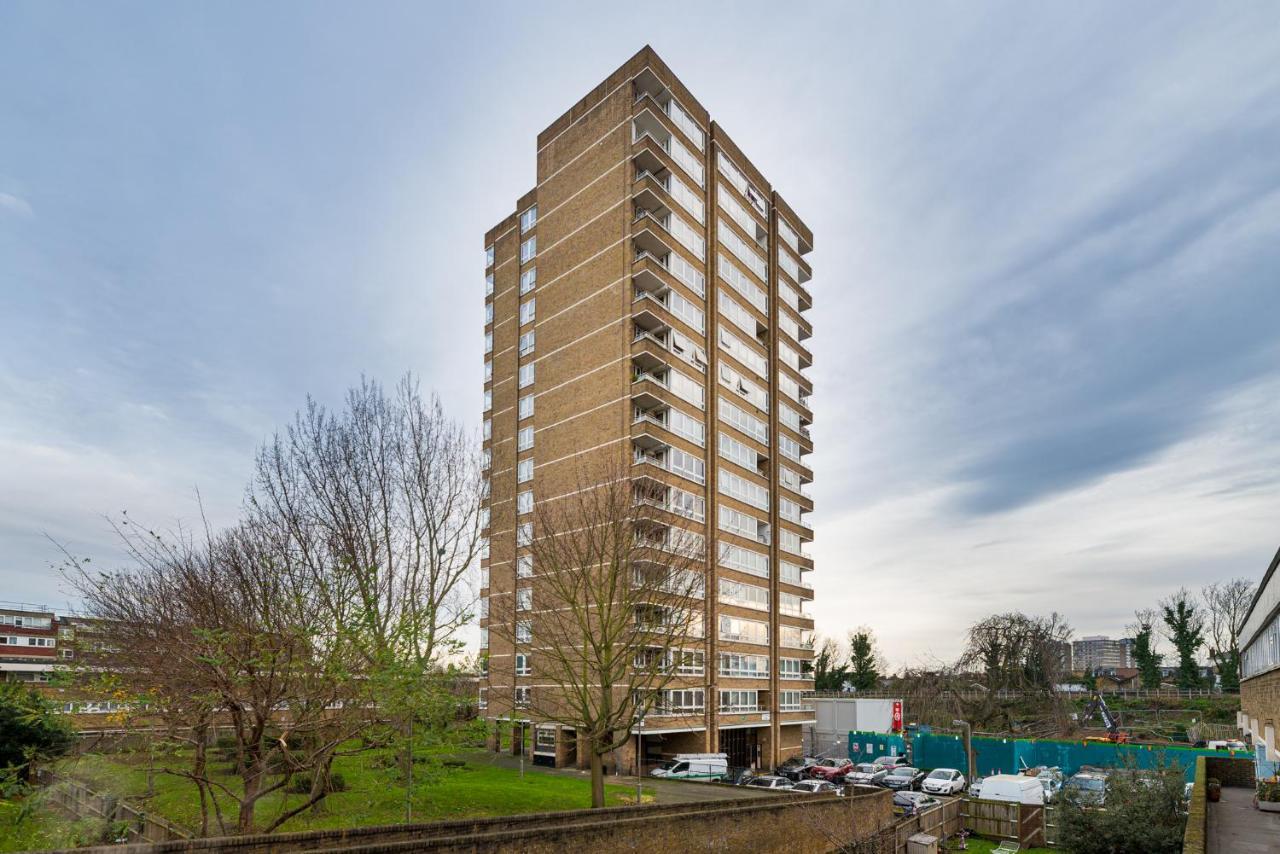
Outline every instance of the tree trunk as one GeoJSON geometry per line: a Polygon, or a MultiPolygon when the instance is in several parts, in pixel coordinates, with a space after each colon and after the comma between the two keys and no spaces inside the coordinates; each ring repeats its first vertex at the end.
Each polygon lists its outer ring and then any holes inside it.
{"type": "Polygon", "coordinates": [[[260,759],[256,759],[252,764],[243,777],[243,795],[240,801],[237,830],[239,835],[246,835],[253,832],[255,807],[264,771],[264,762],[260,759]]]}
{"type": "Polygon", "coordinates": [[[200,836],[204,837],[209,835],[209,817],[207,797],[212,793],[207,792],[208,785],[204,782],[207,778],[207,734],[208,727],[204,725],[193,726],[194,750],[192,773],[197,783],[200,799],[201,826],[200,831],[200,836]]]}
{"type": "Polygon", "coordinates": [[[604,773],[602,757],[598,750],[598,742],[593,738],[590,743],[591,799],[591,809],[601,808],[605,807],[604,786],[604,773]]]}

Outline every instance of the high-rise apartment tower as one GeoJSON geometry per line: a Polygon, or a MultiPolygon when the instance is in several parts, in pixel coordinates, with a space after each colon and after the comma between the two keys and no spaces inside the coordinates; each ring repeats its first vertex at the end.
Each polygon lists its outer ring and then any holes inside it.
{"type": "MultiPolygon", "coordinates": [[[[808,554],[811,468],[809,349],[811,231],[654,51],[647,46],[543,131],[537,138],[537,183],[485,237],[484,452],[488,483],[488,547],[482,582],[482,643],[488,655],[480,702],[494,732],[526,716],[531,692],[554,689],[538,682],[537,637],[488,630],[489,604],[513,595],[537,604],[538,577],[517,539],[531,535],[532,508],[541,499],[571,490],[585,454],[611,455],[639,476],[660,482],[671,505],[683,507],[678,525],[706,538],[701,653],[683,662],[666,706],[671,715],[651,714],[643,724],[645,756],[724,751],[734,765],[769,766],[801,750],[803,726],[814,719],[803,694],[812,690],[813,628],[808,554]]],[[[530,719],[535,758],[560,765],[586,762],[571,730],[530,719]]],[[[637,739],[616,760],[625,770],[633,767],[637,739]]]]}

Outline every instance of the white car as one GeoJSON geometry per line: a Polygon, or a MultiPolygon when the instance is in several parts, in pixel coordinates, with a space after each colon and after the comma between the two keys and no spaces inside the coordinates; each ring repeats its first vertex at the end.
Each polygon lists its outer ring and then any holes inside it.
{"type": "Polygon", "coordinates": [[[773,790],[789,790],[797,786],[794,782],[781,776],[771,775],[766,776],[756,777],[748,781],[745,786],[749,788],[757,788],[773,790]]]}
{"type": "Polygon", "coordinates": [[[958,769],[940,768],[929,773],[921,783],[921,791],[935,795],[950,795],[957,794],[963,791],[966,785],[966,778],[958,769]]]}

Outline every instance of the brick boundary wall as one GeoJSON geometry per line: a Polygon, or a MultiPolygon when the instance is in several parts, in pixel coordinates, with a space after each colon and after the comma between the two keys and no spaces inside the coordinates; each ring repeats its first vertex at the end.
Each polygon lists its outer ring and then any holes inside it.
{"type": "Polygon", "coordinates": [[[893,826],[892,792],[884,790],[847,797],[790,794],[741,800],[615,808],[421,824],[172,841],[163,843],[73,849],[80,854],[167,854],[171,852],[225,852],[229,854],[278,854],[318,850],[359,852],[426,851],[484,854],[517,850],[537,854],[582,847],[587,850],[778,851],[810,850],[829,851],[872,837],[893,826]]]}
{"type": "MultiPolygon", "coordinates": [[[[1255,788],[1255,764],[1253,760],[1239,757],[1221,757],[1205,756],[1204,761],[1205,778],[1217,778],[1224,787],[1230,787],[1255,788]]],[[[1196,772],[1199,777],[1200,767],[1198,762],[1196,772]]]]}

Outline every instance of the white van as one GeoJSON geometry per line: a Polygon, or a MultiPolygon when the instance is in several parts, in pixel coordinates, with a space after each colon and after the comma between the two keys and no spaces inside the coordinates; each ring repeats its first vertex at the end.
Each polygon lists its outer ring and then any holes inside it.
{"type": "Polygon", "coordinates": [[[652,776],[673,779],[712,781],[720,780],[728,774],[728,756],[722,752],[713,754],[677,754],[675,758],[650,772],[652,776]]]}
{"type": "Polygon", "coordinates": [[[991,800],[1034,805],[1044,805],[1044,788],[1038,778],[1012,774],[998,774],[983,778],[980,783],[971,790],[971,796],[983,800],[991,800]]]}

